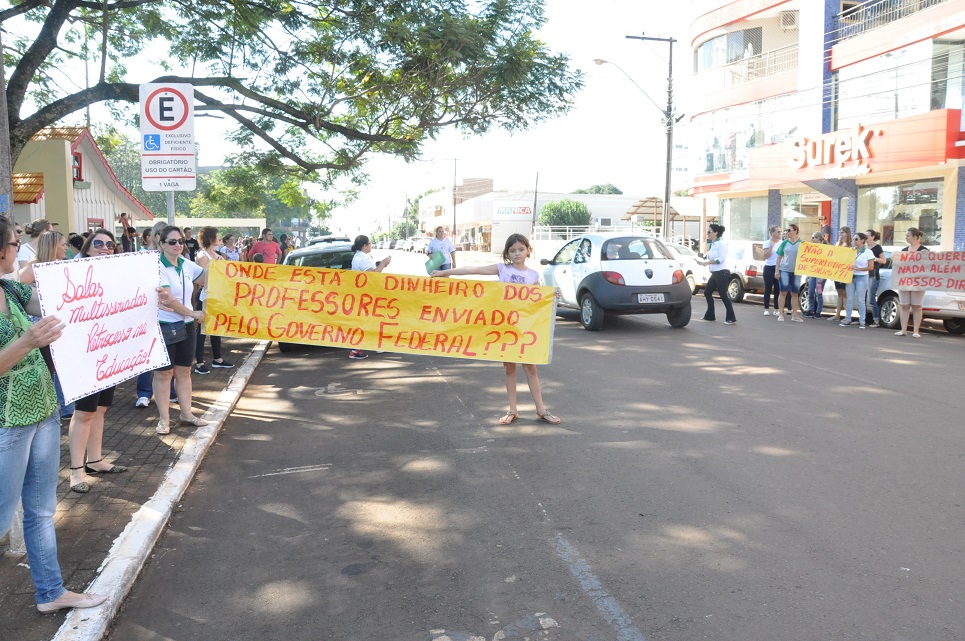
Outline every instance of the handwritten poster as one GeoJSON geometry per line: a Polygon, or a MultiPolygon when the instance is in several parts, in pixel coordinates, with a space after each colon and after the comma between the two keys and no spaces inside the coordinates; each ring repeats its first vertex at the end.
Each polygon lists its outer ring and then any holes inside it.
{"type": "Polygon", "coordinates": [[[856,257],[856,250],[848,247],[815,243],[803,242],[798,252],[795,268],[795,274],[833,280],[842,283],[851,283],[854,274],[853,269],[856,257]]]}
{"type": "Polygon", "coordinates": [[[548,287],[465,280],[224,261],[214,261],[209,268],[205,333],[213,335],[484,360],[542,364],[550,362],[555,321],[555,289],[548,287]]]}
{"type": "Polygon", "coordinates": [[[915,252],[896,251],[892,255],[892,285],[895,290],[914,291],[938,290],[965,294],[965,252],[948,251],[944,252],[929,251],[915,252]]]}
{"type": "Polygon", "coordinates": [[[158,324],[158,298],[156,290],[160,281],[159,253],[155,252],[138,252],[107,256],[36,264],[34,268],[43,316],[55,315],[67,325],[62,336],[50,346],[67,403],[170,363],[158,324]]]}

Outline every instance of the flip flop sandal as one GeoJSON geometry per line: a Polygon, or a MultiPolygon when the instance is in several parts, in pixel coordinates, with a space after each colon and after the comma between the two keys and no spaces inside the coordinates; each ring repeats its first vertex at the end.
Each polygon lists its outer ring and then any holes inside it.
{"type": "Polygon", "coordinates": [[[557,425],[562,422],[560,418],[553,415],[548,411],[543,414],[537,413],[537,420],[548,423],[553,425],[557,425]]]}
{"type": "Polygon", "coordinates": [[[499,419],[499,424],[504,425],[510,425],[518,419],[518,413],[511,412],[507,412],[504,416],[499,419]]]}

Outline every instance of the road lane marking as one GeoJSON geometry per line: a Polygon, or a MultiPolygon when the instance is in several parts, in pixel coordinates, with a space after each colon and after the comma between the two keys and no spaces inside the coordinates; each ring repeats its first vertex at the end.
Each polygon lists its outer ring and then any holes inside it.
{"type": "Polygon", "coordinates": [[[322,464],[320,465],[313,465],[287,468],[267,473],[247,477],[250,478],[258,478],[281,475],[293,474],[307,472],[329,470],[332,464],[322,464]]]}
{"type": "Polygon", "coordinates": [[[567,565],[571,573],[577,580],[583,590],[592,600],[598,611],[609,624],[617,631],[617,641],[646,641],[646,637],[635,627],[630,617],[620,606],[615,599],[608,594],[592,571],[589,565],[582,558],[579,553],[562,535],[558,534],[555,541],[555,548],[558,555],[567,565]]]}

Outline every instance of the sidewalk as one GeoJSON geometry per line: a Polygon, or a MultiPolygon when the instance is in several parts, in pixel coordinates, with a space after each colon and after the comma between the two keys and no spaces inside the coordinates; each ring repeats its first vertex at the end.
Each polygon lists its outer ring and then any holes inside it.
{"type": "MultiPolygon", "coordinates": [[[[163,509],[172,510],[184,489],[167,490],[167,507],[149,505],[161,487],[187,486],[198,462],[230,410],[264,352],[263,342],[223,339],[224,357],[236,366],[231,369],[214,369],[207,375],[193,374],[195,414],[218,422],[206,428],[178,427],[173,419],[171,434],[161,437],[154,432],[159,414],[153,400],[149,408],[135,408],[134,378],[117,387],[114,406],[107,412],[104,439],[105,459],[130,467],[126,473],[107,476],[87,475],[92,488],[88,494],[69,492],[67,422],[63,424],[58,510],[55,518],[59,559],[66,588],[83,592],[99,574],[98,588],[101,592],[108,574],[113,583],[133,581],[151,546],[168,518],[163,509]],[[152,536],[135,554],[124,559],[123,543],[152,536]],[[109,559],[113,565],[133,566],[111,572],[109,567],[97,572],[109,559]],[[172,486],[172,476],[180,476],[172,486]]],[[[41,616],[36,609],[26,556],[9,555],[6,537],[0,543],[0,605],[0,638],[21,641],[48,641],[54,638],[71,611],[41,616]]],[[[90,620],[85,633],[76,627],[76,639],[101,639],[89,633],[97,628],[90,620]]],[[[116,611],[129,585],[119,594],[112,595],[110,613],[116,611]]],[[[72,621],[83,619],[84,609],[69,617],[72,621]]],[[[178,406],[172,404],[172,418],[177,416],[178,406]]],[[[58,638],[68,638],[63,630],[58,638]]]]}

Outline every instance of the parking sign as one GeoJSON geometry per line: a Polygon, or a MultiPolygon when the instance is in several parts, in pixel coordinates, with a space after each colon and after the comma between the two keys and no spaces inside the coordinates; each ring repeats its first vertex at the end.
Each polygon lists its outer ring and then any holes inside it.
{"type": "Polygon", "coordinates": [[[197,168],[194,137],[193,86],[189,84],[140,84],[140,113],[142,186],[145,191],[188,191],[196,189],[196,178],[197,168]]]}

